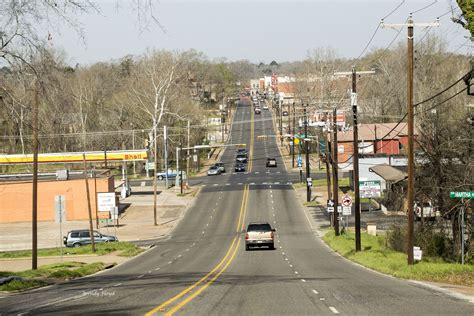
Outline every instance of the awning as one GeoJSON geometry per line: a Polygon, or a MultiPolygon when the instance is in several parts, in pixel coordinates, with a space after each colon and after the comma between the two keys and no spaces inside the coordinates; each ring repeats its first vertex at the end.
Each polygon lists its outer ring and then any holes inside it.
{"type": "Polygon", "coordinates": [[[389,165],[385,164],[381,164],[369,168],[369,171],[374,172],[385,180],[388,181],[395,183],[405,180],[408,176],[407,173],[400,170],[389,165]]]}

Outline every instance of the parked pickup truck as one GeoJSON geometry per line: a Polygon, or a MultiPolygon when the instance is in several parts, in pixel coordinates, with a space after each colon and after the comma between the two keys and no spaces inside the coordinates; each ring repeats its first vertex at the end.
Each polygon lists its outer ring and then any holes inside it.
{"type": "MultiPolygon", "coordinates": [[[[175,170],[168,169],[167,176],[169,181],[171,179],[176,179],[178,172],[175,170]]],[[[158,172],[156,173],[156,177],[160,180],[162,180],[166,178],[166,172],[162,171],[164,172],[158,172]]],[[[186,179],[186,174],[183,170],[183,180],[186,179]]]]}
{"type": "Polygon", "coordinates": [[[246,240],[246,251],[248,251],[251,247],[255,247],[268,246],[270,250],[274,250],[274,235],[275,229],[273,229],[269,223],[258,223],[250,222],[247,228],[245,240],[246,240]]]}
{"type": "Polygon", "coordinates": [[[433,220],[437,217],[440,216],[439,212],[436,208],[430,201],[426,202],[415,202],[414,206],[414,210],[415,218],[416,220],[420,221],[422,217],[425,219],[433,220]]]}

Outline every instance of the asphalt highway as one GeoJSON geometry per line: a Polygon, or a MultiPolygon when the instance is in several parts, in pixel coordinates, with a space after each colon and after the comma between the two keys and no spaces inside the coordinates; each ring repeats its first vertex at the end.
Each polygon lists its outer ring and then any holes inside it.
{"type": "Polygon", "coordinates": [[[274,136],[270,112],[265,110],[255,115],[249,100],[243,99],[238,107],[232,128],[232,142],[248,144],[250,159],[247,165],[247,173],[233,174],[235,148],[229,147],[221,157],[228,170],[226,174],[203,178],[203,184],[194,207],[189,210],[170,236],[158,242],[156,246],[138,257],[112,269],[92,276],[17,295],[0,298],[0,314],[101,315],[185,314],[190,315],[330,315],[334,314],[395,315],[474,315],[474,307],[471,303],[453,298],[442,293],[406,281],[384,276],[353,264],[335,254],[318,239],[311,227],[309,219],[297,200],[289,180],[274,137],[261,140],[260,135],[274,136]],[[260,249],[245,251],[245,229],[250,221],[268,221],[276,230],[276,250],[260,249]],[[266,157],[276,157],[278,168],[265,168],[266,157]]]}

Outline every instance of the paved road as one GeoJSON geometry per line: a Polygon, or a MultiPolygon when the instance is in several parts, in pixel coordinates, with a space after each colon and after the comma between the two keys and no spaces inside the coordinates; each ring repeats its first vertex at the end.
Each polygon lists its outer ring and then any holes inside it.
{"type": "MultiPolygon", "coordinates": [[[[194,207],[190,209],[171,235],[144,254],[109,271],[93,276],[23,294],[0,299],[0,314],[30,313],[35,314],[89,314],[138,315],[164,312],[197,315],[208,315],[309,314],[313,315],[348,314],[415,314],[419,315],[474,314],[474,305],[410,283],[377,274],[352,264],[330,251],[316,236],[310,225],[311,218],[307,217],[296,199],[294,190],[285,181],[285,172],[282,162],[278,157],[279,167],[267,175],[263,157],[280,155],[273,138],[263,142],[255,138],[263,133],[273,135],[272,122],[254,117],[249,101],[238,108],[232,132],[233,138],[250,145],[249,175],[228,174],[212,178],[214,182],[203,187],[194,207]],[[277,249],[245,251],[243,230],[249,221],[269,221],[277,230],[277,249]]],[[[229,164],[233,162],[233,149],[228,149],[222,159],[229,164]]],[[[270,114],[264,110],[260,118],[269,118],[270,114]]]]}

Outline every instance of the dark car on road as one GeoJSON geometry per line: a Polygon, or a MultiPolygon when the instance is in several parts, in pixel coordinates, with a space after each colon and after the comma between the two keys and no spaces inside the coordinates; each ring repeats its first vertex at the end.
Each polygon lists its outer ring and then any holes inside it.
{"type": "Polygon", "coordinates": [[[240,148],[236,150],[236,154],[239,155],[239,154],[248,155],[248,150],[244,148],[240,148]]]}
{"type": "Polygon", "coordinates": [[[247,159],[247,155],[243,154],[237,154],[236,157],[236,161],[242,163],[247,163],[248,157],[247,159]]]}
{"type": "MultiPolygon", "coordinates": [[[[90,231],[86,229],[82,230],[73,230],[68,232],[67,236],[64,236],[63,239],[64,245],[68,247],[79,247],[85,245],[91,244],[90,231]]],[[[115,242],[119,240],[115,237],[102,234],[98,231],[94,231],[94,243],[111,242],[115,242]]]]}
{"type": "Polygon", "coordinates": [[[246,165],[242,163],[237,163],[235,166],[234,170],[236,171],[234,172],[245,172],[246,170],[246,165]]]}

